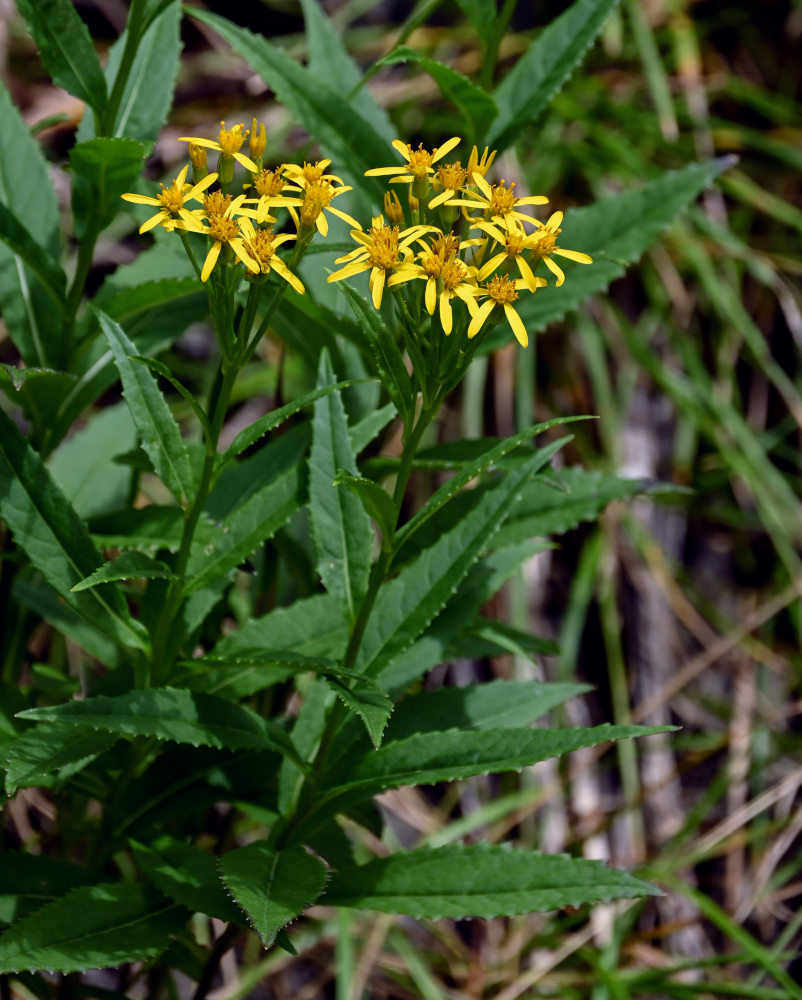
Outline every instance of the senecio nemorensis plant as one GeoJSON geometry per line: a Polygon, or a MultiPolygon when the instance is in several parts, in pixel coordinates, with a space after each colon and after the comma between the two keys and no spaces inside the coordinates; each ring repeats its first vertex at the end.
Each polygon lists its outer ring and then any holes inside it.
{"type": "Polygon", "coordinates": [[[513,338],[529,352],[533,333],[609,283],[722,168],[700,163],[566,216],[546,200],[494,174],[496,151],[508,148],[572,70],[613,5],[581,0],[545,30],[485,103],[467,103],[465,130],[478,144],[446,135],[436,148],[393,135],[317,3],[302,4],[318,59],[305,68],[269,42],[201,8],[188,10],[243,55],[332,159],[276,164],[263,125],[222,124],[217,135],[185,137],[187,162],[160,188],[140,178],[144,158],[166,117],[179,50],[177,1],[132,0],[127,28],[102,69],[84,24],[69,0],[17,0],[49,74],[88,108],[62,173],[72,192],[61,213],[42,151],[0,87],[0,306],[19,361],[0,368],[0,496],[3,608],[0,749],[8,807],[0,874],[0,972],[19,975],[32,996],[52,995],[53,973],[129,965],[128,983],[157,966],[151,996],[180,968],[207,990],[223,954],[252,928],[265,947],[293,948],[290,924],[313,903],[435,918],[510,915],[657,892],[648,882],[596,862],[489,843],[455,843],[370,854],[384,823],[373,798],[389,789],[511,771],[583,747],[653,731],[638,726],[545,729],[531,725],[582,687],[512,680],[430,690],[421,683],[431,669],[454,658],[528,653],[543,643],[482,613],[491,597],[553,535],[597,516],[607,501],[641,492],[645,485],[549,465],[569,437],[539,433],[578,417],[571,413],[506,438],[437,443],[437,416],[478,355],[513,338]],[[220,441],[233,404],[249,392],[237,377],[264,367],[257,350],[268,332],[296,362],[295,397],[220,441]],[[200,395],[156,356],[204,318],[215,331],[215,369],[200,395]],[[99,234],[134,215],[147,248],[88,296],[86,284],[99,234]],[[441,471],[441,486],[413,505],[407,488],[414,472],[441,471]]]}

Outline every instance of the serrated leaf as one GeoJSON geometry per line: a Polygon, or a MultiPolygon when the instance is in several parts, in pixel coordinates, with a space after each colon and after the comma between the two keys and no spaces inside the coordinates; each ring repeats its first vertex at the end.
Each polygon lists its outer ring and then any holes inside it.
{"type": "Polygon", "coordinates": [[[123,384],[123,393],[128,404],[143,447],[160,478],[177,499],[185,505],[191,501],[195,488],[188,452],[177,425],[150,371],[130,360],[138,351],[121,326],[100,310],[95,311],[110,347],[123,384]]]}
{"type": "Polygon", "coordinates": [[[98,118],[102,116],[106,101],[106,86],[104,76],[88,30],[71,0],[18,0],[17,4],[37,45],[42,63],[55,83],[92,107],[98,118]]]}
{"type": "MultiPolygon", "coordinates": [[[[383,162],[389,153],[386,143],[354,107],[344,100],[342,93],[304,68],[287,53],[260,37],[220,16],[199,8],[192,8],[190,15],[210,27],[235,49],[262,78],[298,122],[339,162],[348,165],[355,175],[383,162]]],[[[366,184],[378,191],[380,185],[366,184]]]]}
{"type": "MultiPolygon", "coordinates": [[[[554,426],[587,418],[574,417],[570,418],[560,418],[533,426],[513,436],[493,444],[472,460],[463,465],[458,473],[437,489],[424,506],[399,530],[397,537],[398,546],[468,484],[517,448],[538,434],[554,426]]],[[[570,438],[566,437],[550,443],[537,451],[540,460],[532,466],[532,475],[548,462],[553,456],[570,438]]],[[[526,459],[531,462],[532,454],[530,449],[526,459]]]]}
{"type": "Polygon", "coordinates": [[[396,517],[396,509],[391,497],[383,488],[373,481],[362,476],[353,475],[338,467],[333,486],[343,486],[359,498],[366,512],[378,525],[387,544],[393,539],[396,517]]]}
{"type": "Polygon", "coordinates": [[[435,80],[443,95],[455,105],[463,115],[469,127],[469,141],[476,142],[485,132],[498,113],[498,108],[493,97],[482,88],[451,67],[402,45],[394,48],[388,54],[378,61],[377,65],[387,65],[408,62],[416,63],[435,80]]]}
{"type": "Polygon", "coordinates": [[[377,748],[381,745],[383,734],[393,710],[393,704],[384,692],[374,683],[368,683],[361,677],[352,688],[335,677],[327,677],[327,682],[348,709],[358,715],[364,724],[372,744],[377,748]]]}
{"type": "Polygon", "coordinates": [[[354,455],[359,455],[381,432],[394,418],[397,412],[394,404],[389,403],[369,414],[356,424],[349,427],[349,434],[354,455]]]}
{"type": "Polygon", "coordinates": [[[22,718],[76,725],[136,736],[148,736],[163,740],[235,750],[244,749],[272,750],[288,756],[300,764],[285,732],[277,723],[264,719],[249,709],[210,695],[179,689],[164,688],[130,692],[116,697],[100,696],[53,706],[28,709],[18,715],[22,718]]]}
{"type": "Polygon", "coordinates": [[[587,470],[580,467],[561,468],[552,480],[537,479],[527,484],[520,497],[513,505],[506,523],[496,537],[497,544],[509,544],[525,538],[562,534],[583,522],[596,520],[609,503],[639,495],[675,489],[668,484],[645,480],[627,480],[596,470],[587,470]]]}
{"type": "Polygon", "coordinates": [[[509,916],[609,900],[662,894],[655,887],[627,873],[610,868],[601,862],[508,849],[504,846],[477,844],[427,848],[398,853],[335,873],[320,902],[329,905],[355,907],[436,919],[444,917],[452,918],[509,916]]]}
{"type": "Polygon", "coordinates": [[[505,475],[485,493],[471,511],[450,530],[444,533],[412,563],[404,568],[395,579],[383,585],[368,623],[355,667],[368,676],[377,677],[392,659],[420,635],[454,592],[482,551],[508,515],[513,498],[540,463],[541,459],[537,452],[530,460],[505,475]]]}
{"type": "Polygon", "coordinates": [[[378,312],[357,292],[346,282],[340,282],[338,286],[347,299],[376,362],[377,370],[385,389],[402,419],[407,424],[414,395],[411,380],[404,363],[403,355],[396,342],[394,334],[389,331],[378,312]]]}
{"type": "MultiPolygon", "coordinates": [[[[540,331],[550,323],[559,320],[591,296],[606,289],[610,283],[625,273],[626,265],[639,259],[660,234],[717,176],[735,161],[727,157],[700,163],[693,163],[677,171],[670,171],[635,190],[623,192],[585,207],[570,209],[566,214],[559,239],[562,246],[588,253],[595,259],[592,265],[566,264],[566,282],[559,289],[551,285],[522,301],[519,312],[530,334],[540,331]]],[[[497,346],[497,339],[491,336],[480,350],[497,346]]]]}
{"type": "Polygon", "coordinates": [[[59,407],[75,386],[77,379],[74,374],[47,368],[31,367],[20,369],[10,364],[0,364],[0,387],[14,404],[20,406],[26,419],[35,427],[39,437],[54,424],[59,407]]]}
{"type": "Polygon", "coordinates": [[[600,31],[618,0],[575,0],[572,6],[541,31],[524,54],[506,75],[493,94],[499,113],[487,136],[487,143],[501,152],[518,139],[521,131],[537,117],[573,72],[600,31]]]}
{"type": "Polygon", "coordinates": [[[6,766],[5,788],[9,796],[15,794],[17,788],[37,783],[36,779],[52,771],[80,762],[84,765],[114,744],[118,737],[113,734],[91,730],[87,731],[71,726],[53,724],[34,727],[16,738],[11,745],[6,766]]]}
{"type": "Polygon", "coordinates": [[[168,565],[162,561],[154,559],[141,552],[129,549],[116,558],[104,564],[83,580],[78,583],[71,588],[73,592],[84,590],[106,582],[124,580],[133,578],[166,579],[173,580],[177,578],[168,565]]]}
{"type": "Polygon", "coordinates": [[[556,706],[590,689],[589,685],[562,683],[544,683],[533,681],[497,680],[490,682],[459,687],[449,687],[417,693],[404,699],[397,705],[386,734],[386,741],[402,740],[415,734],[450,729],[473,730],[523,727],[535,721],[556,706]]]}
{"type": "Polygon", "coordinates": [[[91,623],[124,645],[146,650],[148,644],[144,629],[132,619],[121,593],[109,586],[95,589],[85,595],[72,595],[70,587],[94,571],[103,560],[93,544],[86,526],[65,498],[36,454],[25,442],[16,426],[4,412],[0,409],[0,512],[19,546],[25,551],[32,563],[68,603],[91,623]]]}
{"type": "Polygon", "coordinates": [[[305,394],[297,399],[263,416],[237,434],[231,444],[222,455],[219,462],[220,467],[227,463],[257,442],[263,436],[279,426],[290,417],[302,409],[329,394],[340,390],[354,384],[356,380],[349,379],[322,387],[305,394]]]}
{"type": "MultiPolygon", "coordinates": [[[[0,201],[12,208],[17,220],[23,220],[31,238],[45,249],[49,258],[56,259],[59,251],[59,211],[56,197],[45,160],[40,149],[4,86],[0,81],[0,201]]],[[[12,339],[28,366],[60,366],[64,359],[59,312],[53,309],[44,288],[34,274],[4,245],[0,244],[0,311],[12,339]]]]}
{"type": "MultiPolygon", "coordinates": [[[[338,469],[343,468],[347,473],[356,474],[356,462],[350,444],[346,414],[339,393],[332,393],[314,402],[313,436],[309,459],[309,509],[312,534],[317,560],[317,571],[326,590],[341,603],[349,620],[353,621],[367,587],[373,536],[369,519],[359,499],[349,492],[333,485],[338,469]]],[[[328,354],[324,349],[321,355],[318,377],[318,388],[332,384],[335,380],[328,354]]]]}
{"type": "Polygon", "coordinates": [[[200,912],[224,921],[246,925],[245,919],[221,886],[218,871],[218,859],[213,855],[193,845],[181,843],[165,835],[149,847],[132,840],[131,844],[135,860],[150,881],[166,896],[193,912],[200,912]]]}
{"type": "Polygon", "coordinates": [[[65,973],[114,966],[151,957],[167,947],[170,937],[180,931],[186,922],[188,911],[175,905],[150,886],[127,883],[79,887],[14,924],[0,938],[0,972],[40,971],[44,969],[65,973]]]}
{"type": "Polygon", "coordinates": [[[120,197],[124,192],[131,190],[140,173],[147,150],[143,144],[132,139],[99,137],[75,144],[69,152],[69,163],[73,175],[72,188],[72,205],[76,235],[81,239],[90,227],[98,231],[106,227],[123,207],[120,197]]]}
{"type": "Polygon", "coordinates": [[[262,840],[224,854],[220,860],[221,877],[248,918],[266,948],[274,942],[277,932],[296,917],[319,896],[327,881],[327,870],[324,863],[297,845],[282,851],[275,850],[262,840]]]}
{"type": "Polygon", "coordinates": [[[139,355],[133,355],[130,360],[143,365],[167,380],[189,404],[203,429],[208,443],[212,443],[211,430],[207,417],[195,395],[171,372],[167,365],[157,359],[139,355]]]}
{"type": "Polygon", "coordinates": [[[322,778],[319,797],[310,812],[309,824],[314,829],[323,820],[387,789],[408,785],[430,784],[460,779],[475,775],[519,770],[536,762],[606,741],[647,735],[667,728],[604,725],[591,728],[529,729],[514,728],[459,731],[455,729],[414,735],[405,739],[386,743],[378,750],[352,749],[344,759],[340,758],[322,778]]]}
{"type": "Polygon", "coordinates": [[[0,924],[9,924],[24,917],[49,902],[80,886],[95,882],[96,876],[90,869],[52,858],[45,855],[19,851],[3,850],[0,854],[0,924]]]}

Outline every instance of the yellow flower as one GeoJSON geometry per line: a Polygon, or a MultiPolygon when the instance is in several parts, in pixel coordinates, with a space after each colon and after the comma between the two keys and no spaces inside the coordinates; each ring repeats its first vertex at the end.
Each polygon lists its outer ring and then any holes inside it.
{"type": "Polygon", "coordinates": [[[302,188],[322,181],[335,182],[344,187],[343,179],[333,174],[325,173],[326,168],[331,164],[331,159],[324,159],[313,163],[304,162],[303,166],[296,164],[286,164],[283,169],[285,173],[293,183],[302,188]]]}
{"type": "Polygon", "coordinates": [[[413,253],[409,245],[425,231],[431,231],[432,227],[419,226],[411,227],[400,232],[398,226],[385,226],[383,217],[379,215],[373,219],[373,224],[367,234],[360,229],[351,229],[351,236],[362,245],[336,260],[337,264],[347,262],[346,266],[328,276],[328,282],[344,279],[365,271],[370,271],[369,285],[375,309],[380,307],[387,276],[402,262],[412,258],[413,253]]]}
{"type": "Polygon", "coordinates": [[[240,124],[234,126],[230,129],[225,129],[225,123],[221,122],[218,141],[195,137],[179,137],[179,141],[185,141],[212,149],[220,153],[224,159],[235,159],[250,171],[256,173],[259,168],[253,161],[239,151],[249,133],[243,133],[244,125],[240,124]]]}
{"type": "Polygon", "coordinates": [[[448,202],[455,197],[466,181],[468,174],[466,169],[458,162],[450,164],[443,164],[438,167],[437,175],[434,179],[434,187],[443,189],[427,204],[430,210],[448,202]]]}
{"type": "Polygon", "coordinates": [[[298,229],[312,230],[313,225],[323,237],[328,236],[328,221],[324,213],[327,212],[341,219],[351,226],[360,229],[360,223],[347,213],[334,207],[330,203],[332,199],[352,189],[348,186],[335,187],[329,180],[322,178],[320,180],[306,184],[303,189],[303,199],[300,205],[300,218],[294,207],[289,206],[289,211],[298,229]]]}
{"type": "Polygon", "coordinates": [[[456,237],[441,235],[417,255],[419,263],[402,262],[387,282],[388,288],[415,279],[426,279],[424,299],[427,311],[432,316],[439,301],[439,317],[445,334],[449,335],[453,327],[451,300],[456,296],[462,299],[471,308],[475,308],[476,280],[476,268],[469,266],[457,256],[461,243],[456,237]]]}
{"type": "Polygon", "coordinates": [[[468,160],[467,172],[469,177],[473,177],[473,174],[477,172],[484,177],[495,159],[497,152],[496,150],[489,151],[489,147],[485,147],[480,158],[477,146],[474,145],[468,160]]]}
{"type": "Polygon", "coordinates": [[[513,280],[504,274],[492,278],[487,284],[476,291],[476,296],[487,295],[487,300],[474,311],[467,333],[468,338],[473,338],[497,306],[502,308],[516,338],[523,348],[528,346],[528,335],[522,320],[511,303],[518,299],[517,291],[526,286],[524,279],[513,280]]]}
{"type": "Polygon", "coordinates": [[[264,122],[257,126],[257,124],[255,116],[252,120],[252,127],[250,131],[249,149],[250,157],[254,160],[261,160],[266,148],[266,132],[264,122]]]}
{"type": "Polygon", "coordinates": [[[144,233],[158,225],[164,226],[170,232],[177,226],[195,231],[199,230],[199,224],[196,218],[183,204],[188,201],[201,201],[200,194],[217,179],[217,173],[210,173],[194,186],[187,183],[186,176],[190,165],[186,165],[168,189],[162,186],[162,192],[155,197],[141,195],[136,193],[126,193],[121,196],[126,201],[137,204],[145,204],[158,207],[159,211],[139,227],[139,232],[144,233]]]}
{"type": "Polygon", "coordinates": [[[560,248],[556,246],[556,238],[561,231],[559,227],[563,217],[563,213],[559,211],[552,214],[545,224],[538,223],[539,228],[530,235],[532,252],[535,257],[541,259],[557,278],[556,284],[557,288],[564,283],[565,276],[562,270],[551,258],[552,253],[580,263],[589,264],[593,262],[591,257],[585,253],[560,248]]]}
{"type": "Polygon", "coordinates": [[[265,229],[255,229],[248,217],[240,217],[239,222],[241,231],[244,236],[246,249],[259,266],[261,274],[268,274],[274,271],[302,295],[305,291],[304,286],[298,277],[289,270],[283,261],[276,253],[276,248],[284,242],[297,239],[296,234],[274,234],[272,227],[265,229]]]}
{"type": "Polygon", "coordinates": [[[229,202],[222,213],[209,214],[207,227],[203,227],[201,231],[212,239],[213,243],[205,259],[201,275],[202,282],[206,281],[211,273],[219,257],[223,245],[228,245],[251,273],[259,273],[261,267],[246,253],[242,226],[244,221],[235,219],[234,214],[238,212],[245,199],[244,194],[229,202]]]}
{"type": "Polygon", "coordinates": [[[384,211],[390,223],[396,225],[401,225],[404,220],[404,213],[401,204],[395,191],[387,191],[384,195],[384,211]]]}
{"type": "Polygon", "coordinates": [[[543,196],[515,197],[514,192],[514,182],[507,187],[505,179],[491,186],[478,170],[471,175],[474,184],[479,188],[479,192],[468,191],[468,199],[456,199],[446,203],[450,205],[457,205],[467,208],[479,208],[483,210],[485,220],[501,221],[505,222],[510,219],[535,225],[540,225],[534,218],[518,210],[520,206],[545,204],[549,200],[543,196]]]}
{"type": "Polygon", "coordinates": [[[492,237],[503,249],[484,263],[478,272],[478,280],[483,281],[505,262],[514,262],[529,291],[534,292],[536,288],[547,284],[545,280],[534,275],[524,255],[528,252],[535,252],[533,248],[538,245],[539,233],[527,235],[520,225],[511,219],[506,229],[502,230],[490,223],[482,221],[475,222],[471,228],[478,228],[492,237]]]}
{"type": "Polygon", "coordinates": [[[393,140],[392,145],[404,158],[407,162],[403,167],[384,167],[374,168],[365,172],[365,176],[376,176],[395,175],[390,177],[390,182],[409,183],[426,180],[434,171],[433,165],[459,144],[461,138],[455,136],[446,141],[443,145],[429,152],[420,144],[417,150],[413,150],[412,145],[403,143],[400,139],[393,140]]]}

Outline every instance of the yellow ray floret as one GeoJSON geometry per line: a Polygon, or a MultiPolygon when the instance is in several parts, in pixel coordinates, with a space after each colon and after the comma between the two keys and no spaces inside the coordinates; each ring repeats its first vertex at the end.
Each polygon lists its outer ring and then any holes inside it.
{"type": "Polygon", "coordinates": [[[260,273],[260,265],[250,257],[246,249],[240,220],[235,217],[245,199],[245,195],[240,195],[229,203],[222,213],[209,215],[207,227],[203,227],[202,232],[214,240],[205,259],[200,278],[204,283],[209,277],[219,257],[224,245],[228,245],[251,273],[260,273]]]}
{"type": "Polygon", "coordinates": [[[365,176],[379,176],[392,175],[389,182],[411,183],[417,180],[422,181],[434,172],[433,164],[446,155],[461,142],[461,138],[455,136],[430,152],[420,144],[417,149],[413,149],[411,145],[403,142],[399,139],[393,140],[392,145],[406,160],[406,164],[400,167],[396,166],[374,168],[365,172],[365,176]]]}
{"type": "Polygon", "coordinates": [[[505,179],[491,186],[479,171],[473,171],[471,178],[478,191],[465,190],[469,197],[450,200],[446,204],[469,208],[482,208],[484,219],[499,222],[505,222],[510,219],[537,225],[537,220],[519,210],[521,206],[546,204],[549,200],[544,196],[536,196],[516,197],[514,193],[515,186],[514,182],[507,186],[505,179]]]}
{"type": "Polygon", "coordinates": [[[189,167],[187,164],[173,181],[169,188],[162,187],[161,193],[155,197],[147,196],[134,193],[126,193],[121,196],[124,200],[136,204],[143,204],[158,207],[159,211],[140,226],[139,233],[145,233],[159,224],[170,231],[177,226],[199,232],[200,224],[195,215],[183,206],[188,201],[201,201],[201,195],[217,178],[217,173],[210,173],[194,186],[187,183],[186,178],[189,167]]]}
{"type": "Polygon", "coordinates": [[[234,126],[230,129],[225,129],[225,123],[221,121],[221,126],[218,141],[215,141],[200,137],[179,137],[179,141],[185,141],[217,151],[226,159],[235,159],[250,171],[256,173],[259,169],[256,163],[239,151],[249,133],[247,131],[243,133],[244,125],[240,124],[234,126]]]}
{"type": "Polygon", "coordinates": [[[530,235],[532,241],[531,248],[534,257],[541,259],[557,278],[556,286],[562,285],[565,279],[563,271],[552,259],[552,255],[557,255],[584,264],[590,264],[594,262],[587,253],[563,249],[556,246],[556,239],[560,232],[560,225],[564,214],[559,211],[552,214],[545,224],[538,223],[539,228],[530,235]]]}
{"type": "Polygon", "coordinates": [[[292,273],[275,251],[283,243],[297,239],[296,234],[275,234],[271,228],[263,229],[254,227],[249,218],[241,217],[239,221],[241,231],[243,235],[247,251],[259,266],[261,273],[268,274],[274,271],[294,289],[302,295],[305,291],[304,285],[296,275],[292,273]]]}
{"type": "Polygon", "coordinates": [[[528,335],[523,322],[512,304],[518,297],[517,292],[527,286],[523,279],[513,280],[505,275],[491,277],[489,282],[477,290],[477,297],[487,296],[486,300],[474,311],[467,333],[469,339],[474,337],[496,308],[502,308],[505,316],[517,340],[524,348],[528,346],[528,335]]]}

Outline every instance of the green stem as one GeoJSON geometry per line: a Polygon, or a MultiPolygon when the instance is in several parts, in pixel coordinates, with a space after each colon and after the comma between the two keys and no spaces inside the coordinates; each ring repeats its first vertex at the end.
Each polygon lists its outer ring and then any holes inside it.
{"type": "Polygon", "coordinates": [[[79,247],[76,269],[67,297],[65,312],[65,320],[64,333],[65,339],[64,356],[68,356],[74,335],[75,322],[78,310],[92,263],[95,246],[100,230],[94,215],[92,215],[79,247]]]}
{"type": "Polygon", "coordinates": [[[132,0],[126,27],[126,39],[121,59],[111,92],[107,101],[103,116],[102,127],[102,134],[107,135],[112,131],[128,79],[136,54],[140,39],[144,8],[144,0],[132,0]]]}

